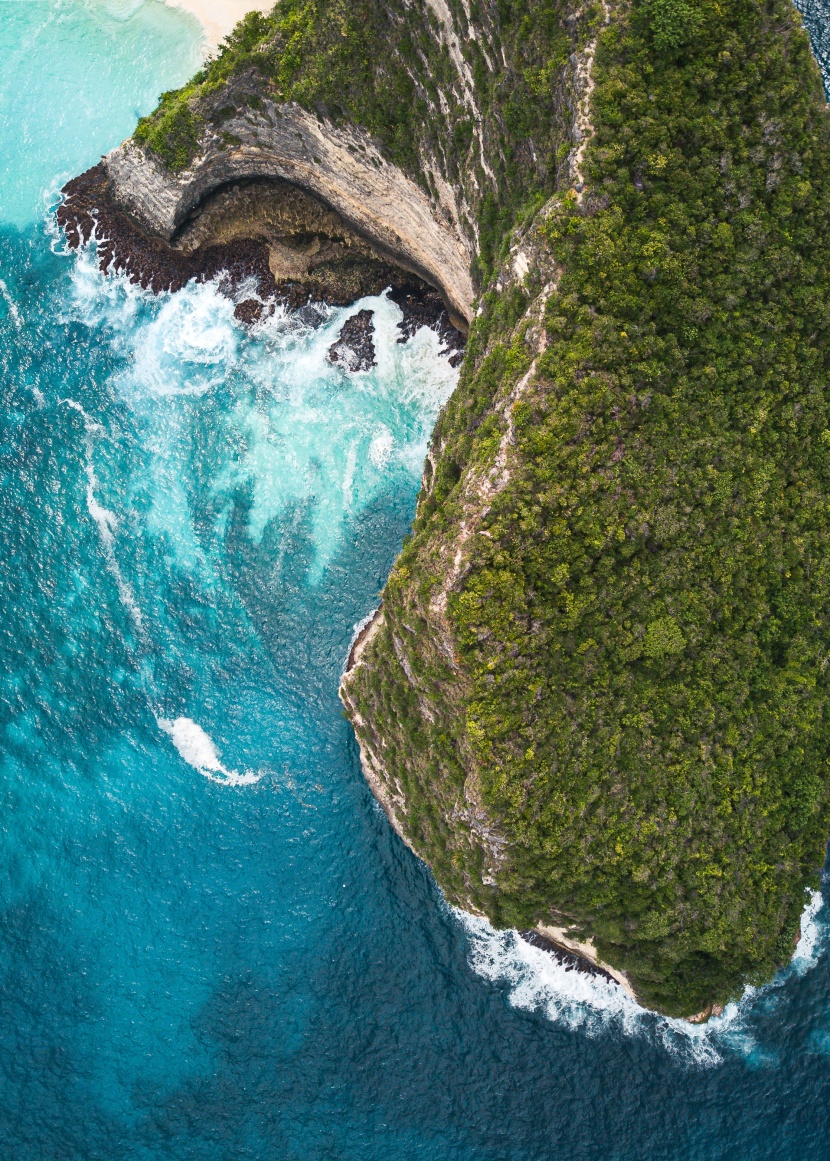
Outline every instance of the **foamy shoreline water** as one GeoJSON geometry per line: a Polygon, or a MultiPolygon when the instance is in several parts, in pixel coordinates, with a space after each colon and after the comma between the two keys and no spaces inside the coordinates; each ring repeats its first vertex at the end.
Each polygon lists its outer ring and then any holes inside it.
{"type": "Polygon", "coordinates": [[[802,914],[800,937],[791,961],[768,983],[760,987],[748,986],[739,1000],[729,1003],[721,1014],[700,1025],[682,1019],[662,1016],[640,1005],[616,984],[563,964],[548,953],[524,941],[515,930],[495,930],[486,919],[450,908],[466,932],[469,942],[469,964],[478,975],[492,983],[507,985],[510,1005],[518,1009],[542,1012],[549,1021],[595,1036],[614,1027],[627,1036],[646,1035],[665,1049],[700,1067],[722,1064],[727,1050],[748,1057],[759,1047],[752,1019],[754,1011],[762,1009],[773,992],[793,977],[800,977],[817,965],[821,951],[826,945],[827,925],[818,918],[824,902],[821,891],[810,891],[802,914]]]}

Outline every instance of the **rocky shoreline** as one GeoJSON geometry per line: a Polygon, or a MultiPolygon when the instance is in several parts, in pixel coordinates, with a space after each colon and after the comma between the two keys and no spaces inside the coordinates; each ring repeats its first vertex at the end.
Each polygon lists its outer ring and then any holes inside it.
{"type": "Polygon", "coordinates": [[[590,959],[564,947],[534,929],[518,931],[518,933],[523,940],[533,946],[548,953],[567,970],[579,971],[605,980],[621,987],[620,981],[611,973],[590,959]]]}
{"type": "Polygon", "coordinates": [[[374,328],[373,324],[374,310],[362,309],[347,319],[340,331],[338,339],[329,349],[327,359],[331,364],[340,366],[349,372],[366,371],[376,366],[376,351],[373,340],[374,328]]]}
{"type": "MultiPolygon", "coordinates": [[[[621,978],[596,961],[551,938],[538,929],[527,929],[516,932],[524,941],[549,955],[568,971],[578,971],[614,984],[622,989],[637,1003],[637,998],[625,976],[621,978]]],[[[386,778],[381,777],[379,757],[364,739],[358,743],[361,766],[370,788],[397,834],[417,857],[423,859],[406,834],[397,813],[403,804],[393,800],[386,778]]],[[[357,708],[349,693],[349,682],[360,664],[365,649],[382,624],[383,612],[381,604],[356,633],[351,644],[340,681],[339,696],[352,715],[359,716],[357,708]]],[[[698,1022],[708,1017],[708,1012],[692,1019],[698,1022]]]]}
{"type": "Polygon", "coordinates": [[[308,269],[302,277],[275,277],[272,247],[267,236],[234,236],[218,242],[208,239],[192,248],[178,247],[145,232],[114,201],[105,164],[101,162],[69,182],[62,190],[63,199],[55,215],[71,249],[78,249],[95,239],[100,272],[124,275],[129,281],[155,294],[180,290],[191,280],[199,282],[216,281],[220,290],[236,300],[235,316],[242,322],[252,325],[271,314],[278,304],[298,312],[313,302],[324,302],[331,306],[348,306],[362,298],[386,291],[403,312],[400,342],[408,340],[422,325],[437,331],[454,367],[463,358],[464,336],[453,326],[440,293],[417,276],[375,256],[363,247],[341,248],[329,262],[308,269]],[[239,299],[244,284],[252,288],[250,296],[239,299]]]}

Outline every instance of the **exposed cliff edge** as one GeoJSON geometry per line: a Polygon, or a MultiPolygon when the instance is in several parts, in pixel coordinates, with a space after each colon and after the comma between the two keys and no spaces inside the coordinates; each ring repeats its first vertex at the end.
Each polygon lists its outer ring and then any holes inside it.
{"type": "Polygon", "coordinates": [[[242,105],[243,113],[224,122],[222,131],[202,141],[199,155],[185,171],[172,172],[129,140],[104,159],[115,203],[151,233],[170,243],[190,214],[214,191],[245,178],[282,178],[317,196],[383,256],[420,276],[443,292],[454,317],[464,326],[470,321],[473,295],[470,267],[472,255],[469,242],[459,231],[450,206],[433,207],[422,189],[381,155],[368,134],[350,126],[338,127],[292,103],[280,104],[263,99],[256,109],[245,108],[246,86],[222,97],[242,105]],[[236,139],[229,146],[228,135],[236,139]]]}
{"type": "Polygon", "coordinates": [[[472,323],[458,388],[439,419],[429,453],[413,531],[384,590],[382,608],[352,652],[341,693],[356,730],[367,779],[398,833],[431,867],[449,899],[502,925],[543,933],[620,977],[648,1007],[699,1019],[789,959],[807,886],[816,882],[830,831],[830,397],[830,118],[810,45],[789,0],[652,0],[582,7],[552,0],[283,1],[269,17],[248,16],[214,62],[137,127],[136,138],[106,159],[106,186],[147,243],[185,259],[190,247],[221,247],[245,217],[270,276],[313,276],[350,255],[405,267],[441,290],[451,311],[472,323]],[[314,199],[312,241],[287,224],[295,195],[245,191],[238,181],[287,183],[314,199]]]}

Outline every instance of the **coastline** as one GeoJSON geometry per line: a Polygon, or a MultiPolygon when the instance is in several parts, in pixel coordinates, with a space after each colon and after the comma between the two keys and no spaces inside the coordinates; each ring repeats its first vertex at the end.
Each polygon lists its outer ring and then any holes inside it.
{"type": "MultiPolygon", "coordinates": [[[[192,278],[200,282],[219,279],[218,287],[236,301],[235,315],[241,322],[254,323],[270,314],[278,303],[295,312],[311,302],[325,302],[331,306],[349,306],[364,296],[387,292],[403,313],[399,328],[403,342],[424,325],[436,331],[454,367],[461,359],[465,340],[451,322],[440,293],[416,276],[355,246],[340,259],[286,278],[274,262],[274,242],[255,220],[239,231],[207,233],[192,246],[177,248],[142,231],[112,199],[110,184],[103,161],[67,183],[62,191],[64,198],[56,213],[58,225],[63,229],[70,249],[78,249],[96,238],[100,272],[126,275],[130,281],[155,294],[179,290],[192,278]],[[255,296],[238,301],[237,289],[246,280],[255,284],[255,296]]],[[[325,225],[301,216],[286,229],[322,229],[325,225]]],[[[295,252],[283,244],[279,251],[289,255],[295,252]]],[[[273,187],[288,185],[274,180],[273,187]]]]}
{"type": "MultiPolygon", "coordinates": [[[[639,1005],[639,1000],[627,976],[601,960],[591,942],[580,942],[570,939],[565,929],[537,924],[535,929],[518,931],[519,936],[529,944],[547,952],[568,970],[582,971],[605,979],[620,986],[629,998],[639,1005]]],[[[373,752],[366,739],[354,731],[361,767],[370,789],[386,815],[391,825],[408,848],[423,861],[423,856],[413,847],[397,815],[392,796],[379,771],[383,766],[377,754],[373,752]]],[[[355,633],[340,680],[339,695],[343,704],[351,713],[354,722],[361,726],[367,726],[350,696],[348,685],[361,663],[366,649],[384,623],[382,602],[355,633]]],[[[708,1017],[706,1012],[692,1018],[693,1022],[708,1017]]]]}
{"type": "Polygon", "coordinates": [[[561,952],[569,953],[575,958],[592,966],[597,973],[616,982],[632,1000],[641,1004],[626,974],[601,960],[591,939],[581,941],[573,939],[566,928],[555,927],[539,923],[534,930],[534,934],[550,944],[561,952]]]}
{"type": "Polygon", "coordinates": [[[168,7],[177,8],[194,17],[203,29],[205,56],[212,54],[240,20],[250,11],[268,12],[275,6],[270,0],[162,0],[168,7]]]}
{"type": "Polygon", "coordinates": [[[338,691],[341,702],[350,713],[362,771],[372,793],[384,812],[390,824],[404,843],[419,859],[424,859],[411,843],[397,814],[395,801],[381,773],[386,774],[386,769],[379,754],[374,752],[365,737],[360,737],[354,726],[367,727],[351,697],[347,686],[361,663],[364,652],[384,624],[384,615],[381,603],[357,632],[351,644],[345,666],[341,675],[338,691]]]}
{"type": "MultiPolygon", "coordinates": [[[[187,276],[208,277],[228,264],[230,253],[217,245],[204,248],[195,266],[184,266],[194,260],[193,253],[182,251],[180,234],[172,249],[177,257],[171,259],[164,245],[151,241],[145,245],[146,238],[136,239],[127,258],[122,258],[122,252],[130,250],[130,245],[118,247],[111,230],[102,247],[102,267],[124,270],[136,275],[137,281],[150,280],[154,290],[158,281],[164,282],[160,289],[173,289],[177,280],[183,280],[187,276]]],[[[303,138],[301,131],[284,127],[284,132],[274,131],[274,123],[266,131],[254,117],[251,121],[229,122],[231,129],[239,129],[240,135],[228,160],[223,142],[217,145],[211,161],[216,173],[204,165],[204,190],[195,179],[192,187],[203,197],[220,195],[215,192],[221,188],[217,174],[226,179],[234,166],[234,181],[252,181],[259,178],[273,179],[273,175],[258,168],[248,173],[246,167],[256,149],[263,155],[276,144],[285,148],[290,165],[286,173],[280,172],[275,180],[296,181],[296,172],[290,167],[308,161],[295,144],[292,136],[303,138]],[[242,130],[251,130],[251,140],[241,136],[242,130]],[[287,141],[295,151],[289,151],[287,141]]],[[[387,814],[392,825],[409,846],[399,819],[405,815],[403,794],[396,779],[392,779],[384,764],[381,741],[361,718],[348,695],[348,687],[369,643],[383,624],[383,612],[377,611],[353,643],[341,681],[341,695],[355,722],[365,729],[366,736],[358,740],[363,771],[373,792],[387,814]]],[[[199,19],[205,34],[205,43],[217,42],[247,10],[265,11],[270,6],[252,5],[251,0],[165,0],[168,4],[185,10],[199,19]]],[[[552,928],[540,924],[534,933],[521,933],[527,938],[547,940],[552,953],[557,953],[569,960],[577,959],[593,966],[594,971],[618,982],[633,1000],[638,1000],[626,976],[601,961],[590,939],[583,943],[569,937],[568,929],[552,928]]],[[[233,255],[241,276],[256,275],[259,280],[259,295],[266,300],[276,300],[275,271],[275,254],[281,247],[275,242],[270,252],[258,237],[246,238],[244,254],[234,250],[233,255]]],[[[185,176],[167,181],[167,187],[160,188],[160,193],[178,197],[175,214],[169,217],[169,241],[176,239],[176,232],[186,228],[189,219],[181,216],[187,211],[191,214],[205,202],[190,202],[185,176]]],[[[292,252],[284,261],[282,272],[287,279],[288,267],[298,281],[285,283],[291,286],[289,304],[296,308],[310,297],[310,289],[290,264],[296,259],[297,269],[302,265],[292,252]]],[[[104,165],[115,187],[134,166],[126,151],[120,160],[121,151],[115,151],[104,165]]],[[[120,200],[129,217],[142,201],[149,201],[147,190],[138,183],[133,191],[129,181],[122,181],[123,188],[133,192],[129,198],[120,200]]],[[[368,171],[368,165],[336,154],[323,161],[312,153],[314,165],[328,167],[336,174],[339,166],[355,166],[368,171]]],[[[245,310],[237,317],[254,322],[261,316],[257,300],[247,300],[238,307],[245,310]]],[[[714,1011],[710,1004],[705,1010],[687,1018],[692,1024],[704,1021],[714,1011]]],[[[317,147],[321,131],[312,124],[307,136],[309,141],[317,147]]],[[[535,370],[535,361],[518,386],[523,391],[535,370]]],[[[89,237],[82,226],[75,226],[75,235],[85,241],[89,237]]],[[[294,115],[301,126],[306,130],[304,112],[300,108],[294,115]]],[[[382,201],[373,184],[366,187],[379,205],[382,201]]],[[[333,302],[332,294],[326,290],[318,295],[321,301],[333,302]]],[[[306,175],[310,190],[318,196],[324,196],[306,175]]],[[[305,182],[297,182],[298,188],[305,188],[305,182]]],[[[348,204],[358,204],[359,199],[352,199],[348,204]]],[[[360,195],[367,191],[356,186],[360,195]]],[[[260,165],[262,158],[258,156],[255,160],[260,165]]],[[[505,436],[503,447],[510,440],[505,436]]]]}

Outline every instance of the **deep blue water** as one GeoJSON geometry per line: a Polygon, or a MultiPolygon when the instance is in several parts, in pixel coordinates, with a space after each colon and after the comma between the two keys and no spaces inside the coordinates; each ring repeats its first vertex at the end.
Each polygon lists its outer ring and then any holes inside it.
{"type": "Polygon", "coordinates": [[[703,1029],[642,1014],[613,988],[558,968],[541,952],[447,909],[428,871],[397,840],[367,790],[335,691],[354,627],[371,609],[411,518],[428,432],[455,379],[429,331],[397,345],[395,307],[375,299],[379,369],[349,379],[323,358],[348,311],[332,311],[316,331],[280,317],[251,335],[233,322],[232,305],[208,286],[154,299],[96,273],[93,255],[67,256],[45,209],[60,180],[119,140],[156,94],[192,69],[196,30],[158,4],[0,3],[0,655],[0,1156],[18,1161],[227,1161],[363,1161],[579,1161],[824,1159],[830,1156],[830,915],[814,899],[793,966],[703,1029]],[[71,44],[78,116],[56,115],[53,138],[44,126],[58,82],[48,74],[59,44],[71,44]],[[23,112],[39,130],[38,146],[13,134],[23,112]]]}

